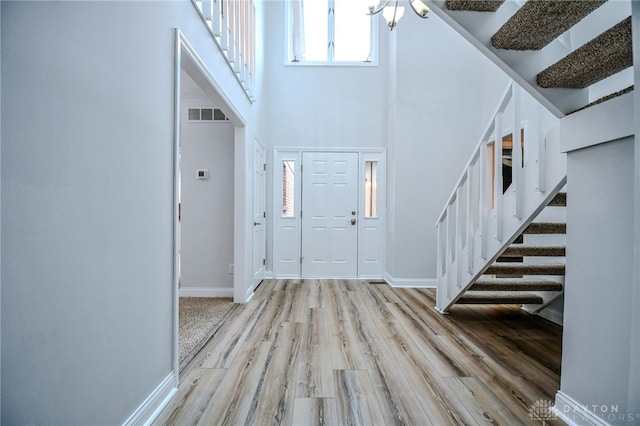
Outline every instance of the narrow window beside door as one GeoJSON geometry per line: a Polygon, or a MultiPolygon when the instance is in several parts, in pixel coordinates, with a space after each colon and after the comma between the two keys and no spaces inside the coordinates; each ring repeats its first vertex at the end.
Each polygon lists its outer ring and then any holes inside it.
{"type": "Polygon", "coordinates": [[[282,217],[295,217],[295,212],[295,161],[289,160],[282,161],[282,217]]]}
{"type": "Polygon", "coordinates": [[[365,217],[369,218],[373,217],[377,217],[377,161],[366,161],[365,166],[365,217]]]}

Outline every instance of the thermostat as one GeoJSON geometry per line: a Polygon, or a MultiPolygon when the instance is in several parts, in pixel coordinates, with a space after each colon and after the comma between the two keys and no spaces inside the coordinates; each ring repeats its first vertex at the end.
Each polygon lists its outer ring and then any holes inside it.
{"type": "Polygon", "coordinates": [[[205,169],[198,169],[197,172],[197,178],[203,180],[207,180],[209,177],[209,171],[205,169]]]}

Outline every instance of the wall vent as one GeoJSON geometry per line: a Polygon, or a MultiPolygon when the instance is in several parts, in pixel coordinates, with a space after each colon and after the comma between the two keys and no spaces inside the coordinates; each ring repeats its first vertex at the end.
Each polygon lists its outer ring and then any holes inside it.
{"type": "Polygon", "coordinates": [[[220,109],[214,108],[188,108],[188,121],[229,121],[229,119],[220,109]]]}

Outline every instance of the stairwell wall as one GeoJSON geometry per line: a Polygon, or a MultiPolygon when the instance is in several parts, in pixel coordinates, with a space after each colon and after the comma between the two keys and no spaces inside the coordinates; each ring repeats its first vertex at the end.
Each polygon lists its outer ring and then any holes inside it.
{"type": "Polygon", "coordinates": [[[436,272],[436,238],[435,223],[481,136],[508,82],[508,76],[435,15],[424,21],[409,13],[394,30],[397,41],[396,97],[389,100],[395,103],[397,110],[395,129],[388,142],[394,152],[393,164],[395,179],[389,186],[393,197],[395,214],[390,217],[392,240],[387,253],[388,272],[394,285],[409,285],[435,286],[436,272]]]}
{"type": "Polygon", "coordinates": [[[634,197],[634,137],[629,137],[569,152],[567,157],[570,197],[567,207],[567,245],[562,368],[561,387],[556,403],[561,414],[576,424],[586,424],[586,419],[600,419],[609,424],[636,424],[628,420],[640,411],[637,400],[632,403],[628,400],[629,389],[638,388],[638,383],[630,383],[630,366],[637,364],[638,360],[633,360],[630,339],[633,313],[638,307],[633,305],[633,235],[630,231],[634,223],[632,201],[634,197]]]}
{"type": "MultiPolygon", "coordinates": [[[[481,135],[508,81],[507,76],[435,15],[424,21],[409,12],[390,35],[382,19],[379,23],[379,63],[378,67],[302,66],[285,65],[284,2],[269,1],[264,3],[270,36],[265,39],[265,56],[269,58],[265,70],[266,110],[268,115],[266,144],[271,153],[274,146],[309,148],[354,147],[386,147],[388,155],[386,261],[386,278],[396,286],[435,286],[436,270],[436,243],[435,222],[481,135]]],[[[273,176],[270,168],[268,177],[268,211],[273,211],[273,176]]],[[[272,224],[268,217],[268,241],[273,241],[272,224]]],[[[268,264],[271,257],[272,244],[268,243],[268,264]]]]}
{"type": "MultiPolygon", "coordinates": [[[[634,308],[632,312],[630,343],[630,361],[628,401],[630,406],[640,401],[640,282],[640,136],[640,90],[634,90],[634,109],[635,125],[634,156],[635,160],[634,167],[635,196],[634,203],[634,244],[633,267],[633,286],[632,304],[634,308]]],[[[640,64],[640,2],[632,2],[632,16],[634,63],[640,64]]],[[[636,88],[640,87],[640,66],[633,67],[634,75],[634,84],[636,88]]]]}

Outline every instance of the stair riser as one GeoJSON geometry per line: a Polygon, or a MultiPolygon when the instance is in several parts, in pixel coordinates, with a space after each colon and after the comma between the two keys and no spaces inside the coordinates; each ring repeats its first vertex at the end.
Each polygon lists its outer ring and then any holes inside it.
{"type": "Polygon", "coordinates": [[[526,256],[535,257],[564,257],[566,254],[566,249],[562,247],[555,247],[533,248],[522,248],[511,246],[504,251],[501,257],[522,257],[526,256]]]}
{"type": "Polygon", "coordinates": [[[555,284],[543,285],[525,285],[521,284],[505,285],[491,285],[475,284],[468,290],[475,291],[563,291],[563,286],[559,283],[555,284]]]}
{"type": "Polygon", "coordinates": [[[567,203],[567,194],[565,193],[559,193],[549,202],[548,206],[555,207],[566,207],[567,203]]]}
{"type": "Polygon", "coordinates": [[[501,298],[491,299],[481,299],[465,298],[463,297],[457,301],[457,304],[542,304],[544,300],[540,297],[532,298],[503,299],[501,298]]]}
{"type": "Polygon", "coordinates": [[[533,223],[527,227],[524,232],[526,234],[566,234],[566,224],[549,224],[537,223],[533,223]]]}
{"type": "Polygon", "coordinates": [[[565,275],[565,266],[555,266],[551,267],[547,266],[542,266],[538,267],[534,265],[529,265],[528,267],[504,266],[498,263],[493,265],[486,270],[484,274],[493,275],[565,275]]]}

